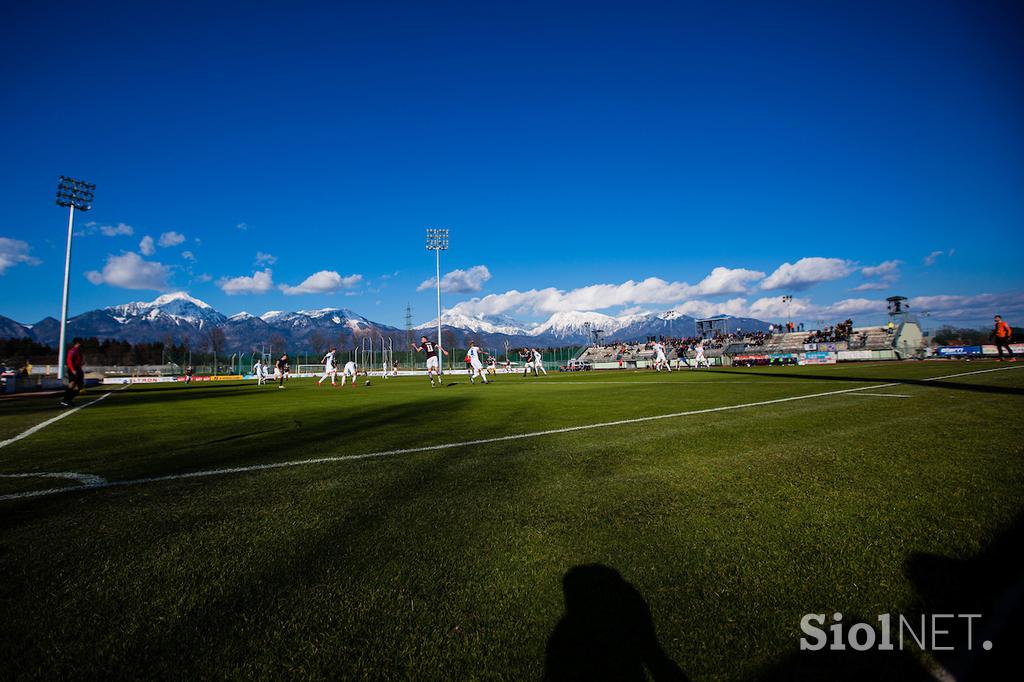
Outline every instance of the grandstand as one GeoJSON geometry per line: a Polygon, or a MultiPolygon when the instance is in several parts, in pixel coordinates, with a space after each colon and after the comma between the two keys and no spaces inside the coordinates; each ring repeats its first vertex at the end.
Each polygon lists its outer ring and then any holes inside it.
{"type": "MultiPolygon", "coordinates": [[[[904,319],[897,325],[856,327],[837,336],[832,329],[776,333],[727,334],[703,339],[705,356],[712,364],[731,365],[736,357],[754,356],[767,360],[789,358],[796,362],[807,362],[807,354],[814,354],[815,360],[824,362],[904,359],[922,357],[924,353],[925,337],[916,321],[904,319]]],[[[637,369],[649,367],[655,353],[648,344],[629,343],[588,347],[578,356],[578,360],[592,363],[595,369],[637,369]]],[[[691,361],[695,356],[694,347],[701,339],[697,338],[667,339],[669,361],[684,357],[691,361]]]]}

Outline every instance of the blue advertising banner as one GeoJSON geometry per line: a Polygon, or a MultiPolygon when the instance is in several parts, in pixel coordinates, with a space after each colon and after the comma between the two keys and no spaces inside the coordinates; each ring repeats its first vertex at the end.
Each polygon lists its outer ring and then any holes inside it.
{"type": "Polygon", "coordinates": [[[941,357],[961,357],[977,355],[982,355],[982,346],[951,346],[949,347],[940,347],[936,349],[936,356],[941,357]]]}

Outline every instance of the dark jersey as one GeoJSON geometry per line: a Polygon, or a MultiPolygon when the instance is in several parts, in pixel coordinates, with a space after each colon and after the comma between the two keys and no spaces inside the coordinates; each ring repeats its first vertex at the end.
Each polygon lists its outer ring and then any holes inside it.
{"type": "Polygon", "coordinates": [[[73,374],[82,371],[82,354],[79,347],[72,346],[66,353],[66,364],[73,374]]]}
{"type": "Polygon", "coordinates": [[[430,341],[425,342],[421,342],[419,349],[425,352],[427,357],[437,357],[437,347],[430,341]]]}
{"type": "Polygon", "coordinates": [[[276,368],[283,373],[287,371],[289,367],[287,360],[279,359],[276,363],[276,368]]]}

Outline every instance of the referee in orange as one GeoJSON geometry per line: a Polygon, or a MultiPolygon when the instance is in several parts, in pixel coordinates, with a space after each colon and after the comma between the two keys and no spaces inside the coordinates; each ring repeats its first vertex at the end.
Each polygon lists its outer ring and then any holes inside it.
{"type": "Polygon", "coordinates": [[[1012,335],[1012,330],[1008,324],[1004,322],[1000,315],[996,315],[994,318],[995,325],[992,333],[992,339],[996,347],[999,361],[1003,361],[1003,349],[1005,348],[1008,357],[1008,361],[1015,363],[1016,359],[1010,346],[1012,335]]]}

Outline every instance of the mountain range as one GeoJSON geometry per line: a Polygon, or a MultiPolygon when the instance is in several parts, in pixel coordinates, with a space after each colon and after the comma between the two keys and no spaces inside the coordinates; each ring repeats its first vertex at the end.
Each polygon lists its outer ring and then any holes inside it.
{"type": "MultiPolygon", "coordinates": [[[[69,319],[69,335],[124,340],[134,343],[166,341],[179,344],[186,342],[198,348],[208,347],[210,337],[224,335],[219,344],[222,350],[253,350],[266,342],[298,349],[318,349],[331,344],[350,349],[364,338],[391,337],[397,346],[405,344],[406,330],[375,322],[345,307],[298,311],[269,311],[257,316],[244,311],[227,317],[206,303],[183,292],[164,294],[150,302],[133,302],[90,311],[69,319]]],[[[686,336],[694,333],[695,319],[673,310],[660,313],[642,313],[616,317],[596,312],[557,312],[541,324],[525,323],[503,315],[468,315],[456,312],[446,313],[443,318],[442,340],[460,347],[471,337],[485,347],[500,348],[504,345],[548,347],[583,344],[598,330],[606,341],[639,341],[654,336],[686,336]]],[[[50,316],[33,324],[21,324],[0,315],[0,338],[25,338],[53,346],[58,344],[59,322],[50,316]]],[[[729,326],[747,331],[767,330],[768,323],[748,318],[731,318],[729,326]]],[[[436,318],[414,329],[415,337],[436,329],[436,318]]]]}

